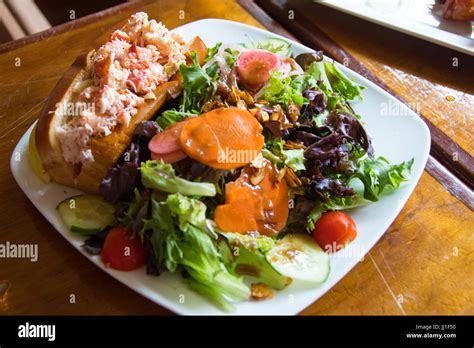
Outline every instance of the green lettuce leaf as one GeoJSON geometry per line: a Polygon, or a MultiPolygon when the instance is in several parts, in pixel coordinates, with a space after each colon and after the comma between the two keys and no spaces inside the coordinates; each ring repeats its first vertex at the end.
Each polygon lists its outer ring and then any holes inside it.
{"type": "Polygon", "coordinates": [[[291,77],[281,78],[281,72],[277,71],[273,71],[267,85],[261,90],[261,98],[273,104],[281,104],[285,109],[290,101],[300,106],[305,102],[302,93],[306,85],[304,78],[296,76],[297,77],[291,77]]]}
{"type": "Polygon", "coordinates": [[[230,69],[231,68],[232,68],[236,61],[237,61],[239,53],[239,51],[230,49],[231,48],[227,48],[223,51],[225,52],[224,57],[225,60],[230,69]]]}
{"type": "Polygon", "coordinates": [[[169,195],[166,200],[166,203],[169,208],[178,218],[180,229],[185,229],[186,224],[190,223],[208,233],[212,238],[217,239],[217,235],[214,231],[212,224],[213,223],[206,218],[206,205],[202,202],[196,199],[189,199],[183,198],[181,194],[169,195]]]}
{"type": "Polygon", "coordinates": [[[316,88],[317,85],[327,96],[327,111],[338,110],[353,114],[351,109],[346,102],[360,96],[360,91],[363,87],[348,79],[333,63],[325,62],[313,62],[308,68],[305,73],[308,84],[308,88],[316,88]]]}
{"type": "Polygon", "coordinates": [[[211,59],[215,57],[215,56],[218,52],[221,46],[222,46],[222,42],[218,42],[217,44],[212,47],[208,49],[208,54],[205,60],[205,62],[207,62],[211,60],[211,59]]]}
{"type": "Polygon", "coordinates": [[[414,162],[413,158],[409,161],[394,165],[391,165],[387,159],[383,157],[379,157],[377,158],[367,158],[359,162],[359,169],[355,176],[357,178],[364,184],[364,198],[373,201],[379,201],[379,196],[390,192],[398,188],[402,183],[408,179],[408,175],[414,162]]]}
{"type": "Polygon", "coordinates": [[[151,232],[149,239],[159,264],[163,266],[172,273],[184,268],[188,276],[186,280],[190,288],[198,292],[213,302],[223,310],[230,311],[233,307],[229,300],[239,301],[248,299],[250,295],[250,289],[245,285],[240,277],[233,274],[224,261],[224,256],[228,259],[229,255],[221,255],[220,250],[204,228],[206,219],[205,217],[206,207],[201,201],[178,194],[170,194],[165,201],[158,201],[156,197],[152,197],[151,208],[152,212],[151,219],[144,221],[146,230],[151,232]]]}
{"type": "Polygon", "coordinates": [[[175,272],[178,266],[178,263],[184,255],[179,245],[179,231],[176,227],[169,208],[152,197],[151,202],[151,218],[144,220],[144,230],[151,230],[150,241],[155,255],[159,264],[164,266],[169,272],[175,272]]]}
{"type": "Polygon", "coordinates": [[[205,196],[212,197],[216,195],[216,188],[214,184],[202,182],[192,182],[176,176],[174,169],[171,164],[166,164],[162,161],[151,160],[143,162],[140,167],[142,183],[145,187],[158,190],[169,193],[180,193],[184,195],[195,196],[205,196]]]}
{"type": "Polygon", "coordinates": [[[174,109],[170,109],[163,112],[156,120],[157,123],[162,130],[166,129],[168,127],[177,122],[179,122],[189,117],[196,116],[198,115],[193,113],[188,112],[184,112],[178,111],[174,109]]]}
{"type": "Polygon", "coordinates": [[[345,210],[360,207],[367,205],[371,203],[371,201],[367,200],[357,194],[353,197],[332,197],[329,201],[325,202],[315,202],[315,204],[309,215],[308,215],[306,227],[308,232],[312,232],[314,229],[316,221],[320,218],[322,214],[328,211],[334,211],[345,210]]]}
{"type": "Polygon", "coordinates": [[[266,50],[272,52],[281,56],[290,56],[292,47],[291,43],[283,39],[277,38],[270,38],[260,41],[255,41],[249,45],[245,45],[245,47],[266,50]]]}
{"type": "Polygon", "coordinates": [[[390,164],[385,157],[371,158],[365,156],[359,162],[359,170],[346,180],[357,193],[351,197],[328,197],[328,201],[324,202],[316,202],[308,217],[307,225],[307,229],[310,233],[314,228],[315,222],[319,219],[324,212],[350,209],[367,205],[374,201],[378,201],[382,195],[388,194],[398,188],[403,182],[407,180],[413,164],[414,159],[394,165],[390,164]],[[358,190],[355,181],[361,180],[363,186],[362,190],[358,190]]]}
{"type": "Polygon", "coordinates": [[[305,72],[306,76],[307,74],[307,79],[309,87],[314,87],[318,86],[328,97],[332,94],[333,90],[330,83],[326,73],[325,67],[323,62],[312,62],[305,72]],[[320,81],[320,83],[317,82],[320,81]]]}
{"type": "Polygon", "coordinates": [[[193,64],[189,66],[181,63],[179,70],[183,77],[182,86],[183,88],[182,107],[181,111],[196,114],[200,114],[202,110],[202,106],[213,96],[216,91],[216,85],[215,83],[205,70],[202,69],[198,62],[196,52],[192,53],[193,64]]]}
{"type": "Polygon", "coordinates": [[[142,196],[138,188],[134,188],[134,197],[128,202],[127,207],[125,211],[122,216],[118,217],[118,222],[128,228],[132,228],[132,226],[136,220],[136,218],[141,206],[142,196]]]}
{"type": "Polygon", "coordinates": [[[288,150],[284,149],[284,145],[285,141],[281,138],[274,137],[268,136],[266,140],[265,148],[261,151],[263,156],[270,161],[280,169],[285,166],[289,167],[295,171],[306,170],[305,164],[304,149],[294,149],[288,150]]]}
{"type": "Polygon", "coordinates": [[[290,150],[283,150],[282,152],[285,157],[285,164],[289,167],[295,171],[306,170],[304,162],[305,161],[304,154],[304,149],[292,149],[290,150]]]}
{"type": "Polygon", "coordinates": [[[336,91],[341,95],[347,100],[353,100],[357,98],[361,99],[360,92],[364,87],[358,84],[350,79],[338,68],[334,62],[324,61],[324,66],[326,73],[328,79],[331,85],[332,89],[336,91]]]}
{"type": "Polygon", "coordinates": [[[168,195],[165,205],[166,204],[177,224],[181,233],[181,237],[178,243],[179,248],[182,252],[178,262],[186,270],[190,277],[188,283],[190,287],[199,292],[213,301],[225,310],[232,310],[232,305],[226,301],[227,298],[238,301],[248,299],[250,295],[250,290],[243,282],[241,278],[229,272],[213,240],[202,227],[205,220],[205,211],[206,207],[203,203],[191,198],[178,194],[168,195]]]}

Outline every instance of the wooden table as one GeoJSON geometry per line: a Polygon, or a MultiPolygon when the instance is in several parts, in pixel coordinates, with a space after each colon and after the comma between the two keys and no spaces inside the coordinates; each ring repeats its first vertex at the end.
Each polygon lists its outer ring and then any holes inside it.
{"type": "MultiPolygon", "coordinates": [[[[276,21],[252,1],[241,1],[245,8],[233,1],[207,0],[177,1],[145,1],[124,5],[50,30],[26,39],[0,46],[0,65],[2,70],[0,112],[0,161],[5,164],[0,168],[0,243],[33,243],[39,246],[39,259],[35,264],[28,260],[0,259],[0,281],[9,281],[10,287],[0,304],[0,314],[122,314],[171,314],[167,310],[145,299],[105,274],[72,248],[48,223],[32,205],[13,180],[8,164],[15,144],[36,118],[48,93],[82,48],[107,27],[140,9],[161,20],[170,28],[202,18],[223,18],[242,22],[288,35],[293,29],[284,21],[276,21]],[[73,293],[76,300],[74,304],[69,301],[73,293]],[[287,27],[286,32],[279,23],[287,27]]],[[[432,157],[428,168],[402,212],[379,242],[351,272],[318,301],[303,311],[303,315],[324,314],[474,314],[474,217],[472,211],[472,192],[443,165],[447,159],[432,157]]],[[[472,131],[474,62],[471,57],[461,56],[462,70],[451,71],[443,62],[456,53],[381,28],[308,2],[286,1],[286,5],[307,13],[313,20],[307,22],[308,28],[315,23],[393,89],[409,101],[421,103],[421,114],[468,155],[473,155],[472,131]],[[447,95],[456,98],[452,103],[446,100],[447,95]]],[[[262,6],[276,19],[279,15],[275,6],[268,0],[262,6]]],[[[304,42],[309,38],[292,31],[296,38],[304,42]]]]}

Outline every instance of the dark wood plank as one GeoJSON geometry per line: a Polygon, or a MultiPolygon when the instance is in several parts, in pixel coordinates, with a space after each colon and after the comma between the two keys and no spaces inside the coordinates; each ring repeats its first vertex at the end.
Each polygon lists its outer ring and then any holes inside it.
{"type": "Polygon", "coordinates": [[[91,14],[51,28],[44,31],[15,40],[0,44],[0,54],[22,47],[26,45],[44,40],[65,32],[83,27],[89,24],[96,22],[102,18],[106,18],[115,15],[137,8],[137,6],[144,6],[154,2],[157,0],[134,0],[107,9],[96,13],[91,14]]]}

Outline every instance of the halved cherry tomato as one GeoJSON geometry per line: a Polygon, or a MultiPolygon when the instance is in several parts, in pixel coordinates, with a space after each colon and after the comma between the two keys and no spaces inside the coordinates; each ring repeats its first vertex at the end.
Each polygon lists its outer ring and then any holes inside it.
{"type": "Polygon", "coordinates": [[[156,154],[168,154],[182,149],[179,140],[179,136],[184,123],[178,122],[167,128],[163,131],[155,135],[149,142],[148,147],[150,151],[156,154]]]}
{"type": "Polygon", "coordinates": [[[105,240],[101,255],[102,260],[106,267],[122,271],[132,271],[144,265],[145,261],[145,250],[143,245],[138,238],[132,238],[131,232],[127,230],[122,226],[117,226],[109,232],[105,240]]]}
{"type": "Polygon", "coordinates": [[[333,212],[329,212],[322,214],[321,218],[316,222],[312,237],[323,250],[330,252],[335,252],[345,247],[347,243],[355,239],[357,235],[357,231],[356,224],[350,216],[342,212],[335,211],[333,212]]]}
{"type": "Polygon", "coordinates": [[[241,84],[249,89],[256,90],[264,85],[270,78],[270,71],[278,67],[280,63],[280,58],[275,54],[266,50],[256,49],[254,50],[246,51],[239,56],[236,65],[241,84]]]}

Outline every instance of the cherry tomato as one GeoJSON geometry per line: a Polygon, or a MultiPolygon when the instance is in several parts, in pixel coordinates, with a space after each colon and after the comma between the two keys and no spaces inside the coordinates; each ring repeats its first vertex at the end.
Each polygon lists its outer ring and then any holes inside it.
{"type": "Polygon", "coordinates": [[[278,67],[280,63],[279,57],[275,54],[271,52],[259,49],[255,49],[242,53],[238,59],[236,65],[241,84],[250,89],[255,90],[263,86],[270,78],[270,71],[278,67]]]}
{"type": "Polygon", "coordinates": [[[350,216],[342,212],[335,211],[333,212],[328,212],[323,214],[320,219],[316,222],[312,237],[323,250],[330,252],[335,252],[345,247],[347,243],[355,239],[357,235],[357,231],[356,224],[350,216]]]}
{"type": "Polygon", "coordinates": [[[117,226],[109,232],[105,240],[101,255],[102,260],[106,267],[122,271],[132,271],[142,266],[145,262],[145,250],[143,245],[138,238],[132,238],[131,232],[127,230],[122,226],[117,226]]]}

